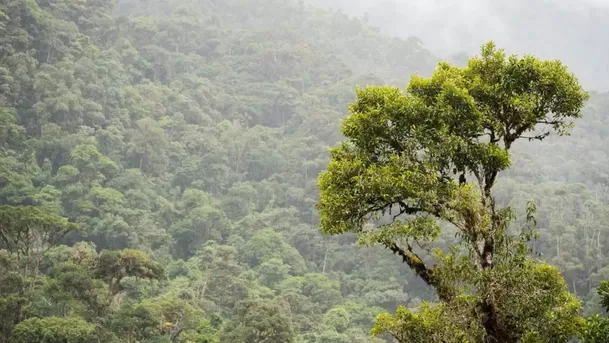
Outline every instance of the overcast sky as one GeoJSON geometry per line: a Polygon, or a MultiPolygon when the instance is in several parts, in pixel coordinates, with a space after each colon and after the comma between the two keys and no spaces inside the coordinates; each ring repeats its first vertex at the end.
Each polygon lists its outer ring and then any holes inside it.
{"type": "Polygon", "coordinates": [[[455,52],[464,51],[475,54],[483,43],[491,39],[512,53],[522,53],[529,52],[544,58],[561,59],[577,74],[586,87],[599,90],[609,90],[609,0],[309,0],[311,1],[340,7],[347,13],[360,16],[367,12],[371,24],[378,26],[387,34],[419,37],[430,50],[443,57],[455,52]]]}

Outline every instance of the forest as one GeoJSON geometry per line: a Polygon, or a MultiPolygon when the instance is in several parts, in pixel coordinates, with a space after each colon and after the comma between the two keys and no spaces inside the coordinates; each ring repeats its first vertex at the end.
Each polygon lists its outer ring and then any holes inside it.
{"type": "MultiPolygon", "coordinates": [[[[555,111],[574,121],[574,127],[560,121],[551,125],[570,134],[505,141],[512,150],[504,155],[479,142],[463,144],[472,158],[461,158],[436,142],[462,139],[471,127],[463,94],[474,67],[499,53],[489,44],[482,47],[480,59],[434,56],[418,38],[390,37],[363,19],[299,0],[1,0],[0,5],[0,343],[136,343],[311,343],[498,342],[485,325],[457,322],[476,294],[446,298],[443,284],[425,278],[415,251],[405,252],[390,241],[398,234],[436,243],[445,253],[438,275],[456,284],[480,282],[454,248],[462,237],[444,223],[441,228],[420,216],[404,227],[387,224],[387,220],[411,211],[380,215],[369,221],[390,229],[363,236],[353,211],[362,212],[373,192],[392,194],[402,186],[388,168],[376,171],[368,184],[341,179],[360,168],[395,160],[383,148],[383,131],[367,118],[422,105],[413,116],[446,111],[464,117],[419,119],[426,132],[415,144],[424,144],[440,157],[424,162],[441,169],[448,163],[472,183],[475,163],[492,167],[496,205],[514,209],[514,227],[531,227],[532,235],[505,235],[505,279],[516,290],[523,281],[532,296],[504,316],[521,332],[501,342],[545,343],[556,342],[609,343],[609,226],[609,172],[609,93],[584,90],[557,65],[530,59],[502,61],[523,78],[530,77],[522,65],[547,73],[555,111]],[[535,325],[515,319],[534,316],[524,308],[552,306],[535,325]],[[393,87],[411,89],[417,100],[403,100],[393,87]],[[347,139],[361,145],[359,153],[341,144],[347,139]],[[428,133],[446,132],[434,140],[428,133]]],[[[463,200],[462,209],[477,204],[458,176],[443,184],[408,180],[408,192],[432,202],[449,188],[463,200]]],[[[514,107],[530,106],[525,90],[514,107]]],[[[509,87],[523,87],[517,80],[509,87]]]]}

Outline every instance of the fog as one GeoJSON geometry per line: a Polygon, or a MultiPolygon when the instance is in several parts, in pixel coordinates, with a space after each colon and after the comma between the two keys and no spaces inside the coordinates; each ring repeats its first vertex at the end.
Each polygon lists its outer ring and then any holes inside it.
{"type": "Polygon", "coordinates": [[[609,90],[609,61],[606,57],[609,52],[609,0],[470,0],[309,0],[313,2],[339,7],[342,11],[351,15],[366,16],[371,24],[377,26],[385,33],[400,36],[416,36],[424,42],[425,46],[439,56],[445,57],[458,52],[477,53],[480,45],[489,40],[493,40],[510,53],[532,53],[546,59],[560,59],[574,71],[586,87],[595,90],[609,90]]]}
{"type": "Polygon", "coordinates": [[[431,76],[439,57],[461,65],[490,38],[513,53],[531,52],[544,59],[559,58],[568,64],[588,89],[609,89],[608,1],[477,0],[0,0],[0,343],[62,342],[163,343],[210,342],[250,343],[355,342],[454,342],[457,336],[476,342],[521,342],[537,327],[536,342],[563,342],[568,338],[609,337],[609,118],[609,93],[593,93],[585,105],[582,87],[562,73],[535,85],[536,71],[500,72],[502,83],[485,76],[486,70],[464,75],[444,72],[441,87],[421,80],[410,84],[418,90],[404,95],[384,87],[356,91],[356,86],[407,86],[413,73],[431,76]],[[538,135],[566,124],[582,111],[569,137],[538,135]],[[536,225],[535,241],[523,242],[532,223],[536,225]],[[486,96],[486,89],[497,89],[498,97],[486,96]],[[530,122],[540,123],[536,133],[530,122]]]}

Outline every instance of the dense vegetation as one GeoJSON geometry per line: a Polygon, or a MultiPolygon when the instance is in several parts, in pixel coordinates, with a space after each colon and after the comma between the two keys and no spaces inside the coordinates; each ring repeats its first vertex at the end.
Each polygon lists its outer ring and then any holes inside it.
{"type": "Polygon", "coordinates": [[[465,69],[441,63],[430,78],[413,77],[405,92],[395,87],[369,87],[361,91],[341,129],[348,140],[331,151],[332,161],[319,177],[321,191],[319,205],[322,231],[329,234],[356,233],[363,242],[380,245],[395,253],[437,294],[438,303],[427,303],[412,312],[400,305],[394,317],[379,315],[374,333],[387,333],[399,342],[483,342],[487,343],[564,342],[578,335],[579,303],[569,292],[557,268],[526,256],[534,252],[528,245],[535,238],[534,203],[528,204],[526,221],[528,225],[515,232],[509,229],[515,219],[512,208],[498,206],[493,193],[499,174],[511,166],[510,151],[515,142],[524,139],[543,141],[551,132],[564,133],[581,114],[581,110],[588,95],[560,61],[542,61],[532,56],[508,57],[491,42],[483,46],[481,57],[470,59],[465,69]],[[443,240],[446,232],[454,233],[457,240],[443,240]]]}
{"type": "MultiPolygon", "coordinates": [[[[377,314],[418,305],[437,296],[393,254],[379,247],[360,247],[357,235],[323,236],[317,228],[317,176],[329,161],[328,149],[343,139],[338,130],[348,104],[355,100],[355,86],[390,84],[402,87],[414,72],[430,75],[438,61],[416,41],[385,37],[365,22],[289,0],[120,0],[7,0],[0,3],[0,342],[317,342],[322,343],[381,342],[390,338],[369,336],[377,314]]],[[[609,279],[606,248],[609,242],[606,224],[609,181],[605,172],[609,150],[606,139],[608,95],[593,93],[570,139],[548,138],[532,152],[523,144],[513,146],[512,165],[495,191],[499,202],[524,212],[526,200],[534,199],[539,209],[535,216],[540,237],[534,251],[559,268],[570,290],[584,301],[586,315],[604,314],[601,281],[609,279]]],[[[596,317],[599,329],[607,325],[602,316],[596,317]]]]}

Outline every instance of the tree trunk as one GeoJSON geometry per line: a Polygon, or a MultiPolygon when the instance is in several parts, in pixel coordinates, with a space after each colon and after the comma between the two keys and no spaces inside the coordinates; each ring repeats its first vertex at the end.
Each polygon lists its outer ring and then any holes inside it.
{"type": "Polygon", "coordinates": [[[487,299],[482,303],[480,307],[482,312],[482,325],[485,331],[486,335],[484,339],[484,343],[512,343],[509,339],[509,335],[501,329],[498,320],[494,304],[487,299]]]}
{"type": "Polygon", "coordinates": [[[323,265],[322,270],[322,274],[325,274],[326,267],[327,261],[327,259],[329,247],[326,244],[326,249],[325,251],[323,265]]]}

